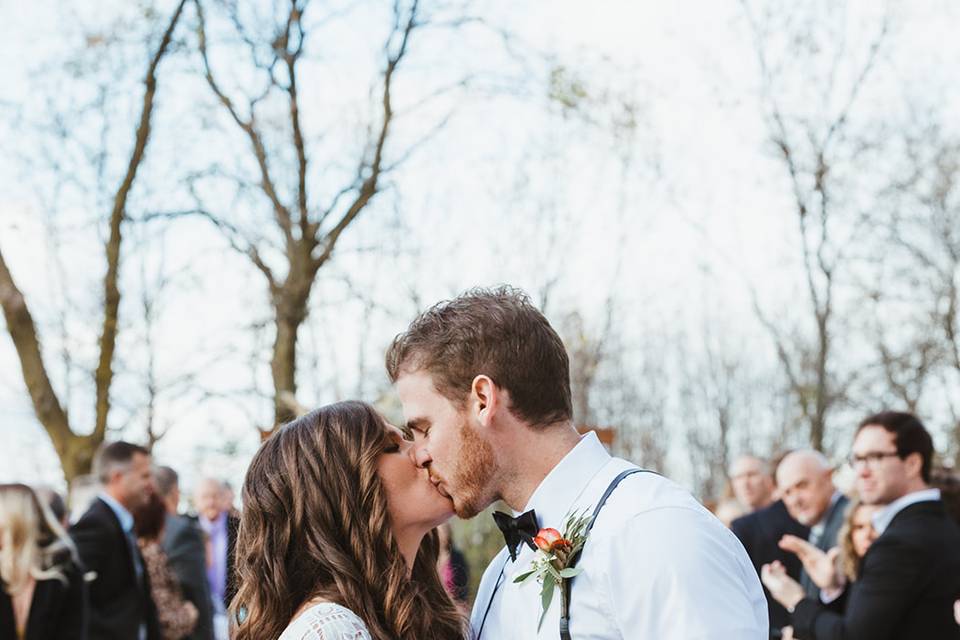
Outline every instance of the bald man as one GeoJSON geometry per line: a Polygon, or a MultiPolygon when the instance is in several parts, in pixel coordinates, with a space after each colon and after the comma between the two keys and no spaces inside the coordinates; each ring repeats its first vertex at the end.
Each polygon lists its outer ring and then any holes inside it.
{"type": "MultiPolygon", "coordinates": [[[[814,450],[797,450],[784,457],[776,471],[777,485],[782,499],[788,511],[793,518],[811,530],[807,541],[825,552],[836,546],[839,531],[843,523],[848,500],[833,484],[833,467],[823,454],[814,450]]],[[[819,589],[804,569],[800,581],[808,597],[818,598],[819,589]]],[[[795,541],[787,539],[781,542],[781,547],[794,553],[797,547],[795,541]]]]}

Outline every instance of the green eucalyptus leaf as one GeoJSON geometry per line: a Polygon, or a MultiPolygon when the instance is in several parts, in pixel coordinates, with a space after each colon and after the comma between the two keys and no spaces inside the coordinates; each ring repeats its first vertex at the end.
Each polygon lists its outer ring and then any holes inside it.
{"type": "Polygon", "coordinates": [[[537,572],[535,568],[528,571],[518,575],[513,581],[515,583],[525,583],[531,579],[536,576],[537,572]]]}
{"type": "Polygon", "coordinates": [[[551,603],[556,584],[556,582],[551,575],[547,574],[544,577],[543,587],[541,593],[541,601],[542,611],[537,630],[539,632],[551,603]]]}
{"type": "Polygon", "coordinates": [[[574,577],[582,572],[582,569],[578,567],[569,567],[560,571],[559,574],[561,578],[566,579],[574,577]]]}

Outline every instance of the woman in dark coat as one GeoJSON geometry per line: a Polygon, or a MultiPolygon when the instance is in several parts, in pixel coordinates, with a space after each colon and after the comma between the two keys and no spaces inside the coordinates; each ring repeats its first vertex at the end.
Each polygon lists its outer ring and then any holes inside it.
{"type": "Polygon", "coordinates": [[[73,544],[47,506],[39,501],[32,489],[22,484],[0,484],[0,640],[87,640],[87,613],[86,586],[73,544]]]}

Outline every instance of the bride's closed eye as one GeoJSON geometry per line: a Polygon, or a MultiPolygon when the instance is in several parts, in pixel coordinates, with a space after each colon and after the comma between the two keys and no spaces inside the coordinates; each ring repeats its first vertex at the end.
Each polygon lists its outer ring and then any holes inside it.
{"type": "Polygon", "coordinates": [[[384,453],[399,453],[401,449],[400,450],[401,435],[397,433],[391,432],[388,435],[387,442],[384,447],[384,453]]]}
{"type": "Polygon", "coordinates": [[[399,444],[393,442],[386,445],[384,449],[384,453],[398,453],[400,450],[399,444]]]}

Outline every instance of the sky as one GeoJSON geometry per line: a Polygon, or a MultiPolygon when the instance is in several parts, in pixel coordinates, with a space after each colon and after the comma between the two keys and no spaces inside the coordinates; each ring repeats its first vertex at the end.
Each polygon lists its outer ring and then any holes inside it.
{"type": "MultiPolygon", "coordinates": [[[[767,139],[754,44],[740,2],[669,3],[639,1],[476,3],[473,9],[513,34],[512,55],[484,28],[426,38],[398,83],[399,116],[393,142],[401,150],[449,115],[446,125],[390,176],[387,190],[349,233],[314,291],[310,325],[304,331],[299,400],[307,406],[355,395],[370,398],[385,386],[380,360],[384,346],[423,306],[475,285],[509,282],[537,293],[553,282],[546,311],[555,324],[572,309],[582,313],[591,331],[601,330],[606,302],[613,297],[628,346],[680,332],[698,338],[706,324],[755,350],[758,366],[773,366],[773,352],[752,311],[746,283],[786,319],[799,287],[795,230],[783,211],[791,204],[783,171],[767,139]],[[545,66],[535,54],[545,55],[587,94],[577,110],[567,112],[545,99],[545,66]],[[419,103],[449,81],[469,75],[469,87],[419,103]],[[634,107],[635,127],[614,128],[624,102],[634,107]]],[[[185,220],[165,229],[155,226],[131,231],[125,262],[129,291],[148,290],[159,274],[173,274],[154,333],[159,373],[174,381],[186,368],[198,379],[174,384],[159,411],[172,428],[156,449],[157,458],[180,466],[187,482],[210,472],[238,482],[258,440],[252,426],[269,419],[269,404],[248,391],[270,386],[264,366],[250,367],[248,355],[269,343],[269,335],[249,328],[269,318],[259,275],[203,221],[185,220]]],[[[103,268],[89,211],[97,211],[97,199],[68,191],[55,211],[48,208],[50,184],[32,166],[33,135],[5,115],[0,145],[10,151],[0,163],[0,247],[48,335],[56,330],[56,310],[64,301],[81,310],[69,324],[69,344],[79,362],[95,357],[97,287],[103,268]],[[45,222],[55,215],[63,237],[53,238],[45,222]]],[[[330,4],[346,11],[329,37],[309,51],[316,61],[302,92],[309,135],[317,140],[316,194],[329,195],[350,165],[377,52],[379,2],[330,4]]],[[[890,3],[896,28],[856,112],[863,123],[931,103],[947,111],[960,97],[949,79],[960,63],[959,10],[951,2],[890,3]]],[[[0,67],[0,108],[27,104],[26,122],[41,119],[52,77],[76,48],[78,39],[117,11],[122,2],[0,2],[0,59],[17,61],[0,67]]],[[[243,150],[243,141],[218,119],[187,58],[171,62],[147,165],[151,181],[134,203],[148,209],[180,206],[167,187],[220,151],[198,127],[213,121],[218,143],[243,150]]],[[[55,456],[31,412],[11,343],[0,336],[0,440],[0,480],[62,483],[55,456]]],[[[120,406],[114,420],[129,438],[140,434],[144,328],[131,318],[129,332],[121,335],[122,367],[114,393],[120,406]]],[[[857,68],[877,30],[880,2],[849,2],[844,13],[826,13],[848,48],[838,81],[857,68]]],[[[816,103],[819,87],[790,67],[793,43],[778,41],[788,75],[775,92],[787,112],[823,116],[835,105],[816,103]]],[[[136,67],[113,67],[105,57],[99,73],[118,73],[108,118],[127,119],[139,98],[136,67]]],[[[91,421],[81,372],[74,374],[71,415],[78,424],[91,421]]],[[[76,147],[52,148],[80,181],[94,178],[91,168],[76,160],[76,147]]],[[[687,475],[679,436],[672,447],[673,470],[682,482],[687,475]]],[[[219,67],[241,84],[250,80],[225,54],[219,67]]],[[[73,83],[56,98],[67,101],[84,97],[87,88],[73,83]]],[[[120,150],[128,130],[118,124],[112,131],[120,150]]],[[[108,176],[125,158],[119,153],[106,160],[108,176]]],[[[53,361],[60,341],[49,337],[44,343],[53,361]]],[[[230,211],[227,195],[214,192],[213,200],[230,211]]],[[[140,47],[133,27],[126,47],[140,47]]]]}

